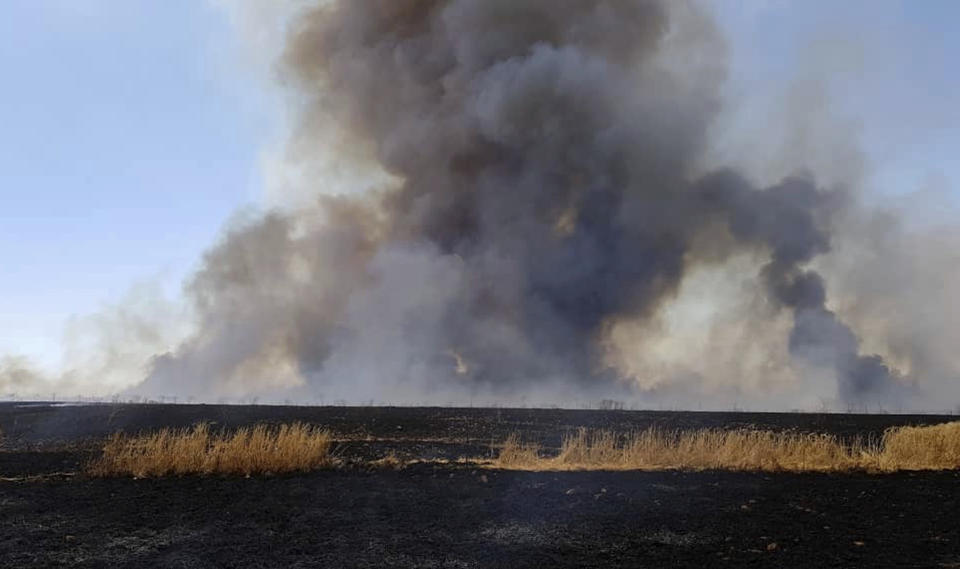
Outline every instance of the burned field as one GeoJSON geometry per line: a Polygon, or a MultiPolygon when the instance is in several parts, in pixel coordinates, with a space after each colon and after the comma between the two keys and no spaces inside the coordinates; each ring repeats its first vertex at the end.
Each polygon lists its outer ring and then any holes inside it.
{"type": "Polygon", "coordinates": [[[695,472],[591,471],[547,472],[498,470],[477,462],[496,455],[496,445],[515,432],[547,449],[560,446],[561,438],[581,427],[626,432],[657,426],[667,429],[749,428],[825,432],[844,438],[879,437],[888,426],[943,423],[951,417],[887,415],[832,415],[479,409],[102,405],[63,407],[5,404],[0,407],[0,424],[5,440],[0,459],[0,567],[661,567],[746,566],[769,567],[955,567],[960,561],[960,530],[955,522],[960,500],[958,472],[926,472],[811,474],[707,471],[695,472]],[[190,476],[138,479],[127,477],[95,478],[85,473],[84,466],[97,457],[104,439],[115,432],[149,432],[168,427],[188,427],[201,421],[226,431],[258,424],[279,425],[297,422],[325,427],[334,435],[338,468],[275,476],[190,476]],[[399,470],[372,464],[391,455],[408,464],[399,470]]]}

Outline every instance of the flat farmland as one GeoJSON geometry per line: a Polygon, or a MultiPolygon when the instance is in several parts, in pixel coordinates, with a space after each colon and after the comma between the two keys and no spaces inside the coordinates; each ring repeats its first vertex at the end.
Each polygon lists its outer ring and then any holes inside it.
{"type": "Polygon", "coordinates": [[[954,471],[928,472],[813,474],[710,471],[690,472],[601,471],[533,472],[494,469],[482,462],[496,455],[498,445],[514,432],[548,451],[559,446],[563,436],[584,428],[628,433],[654,426],[669,430],[749,428],[834,434],[845,439],[880,437],[889,426],[942,424],[954,417],[922,415],[772,414],[518,409],[165,405],[55,405],[10,403],[0,405],[0,428],[5,438],[0,463],[0,567],[856,567],[960,567],[960,474],[954,471]],[[105,438],[118,431],[132,434],[170,427],[189,427],[201,421],[226,431],[256,424],[309,423],[332,431],[339,467],[307,473],[256,477],[187,476],[150,479],[89,477],[83,467],[97,456],[105,438]],[[387,456],[397,457],[403,468],[371,468],[370,463],[387,456]]]}

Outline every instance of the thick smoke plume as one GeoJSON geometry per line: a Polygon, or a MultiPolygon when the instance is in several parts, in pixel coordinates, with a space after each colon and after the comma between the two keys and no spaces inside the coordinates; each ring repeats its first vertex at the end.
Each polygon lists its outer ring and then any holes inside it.
{"type": "MultiPolygon", "coordinates": [[[[607,342],[617,322],[653,320],[693,267],[720,266],[746,254],[755,260],[764,304],[793,318],[788,349],[798,367],[835,378],[839,397],[848,402],[887,401],[905,396],[907,382],[876,356],[862,354],[856,334],[830,309],[824,280],[809,264],[831,248],[832,213],[844,204],[843,190],[821,188],[801,174],[770,187],[756,187],[734,170],[702,172],[698,167],[707,144],[707,132],[719,111],[725,68],[723,44],[708,18],[686,3],[643,0],[342,0],[311,9],[295,19],[284,58],[285,76],[303,108],[293,145],[308,155],[311,141],[336,129],[341,144],[374,162],[396,182],[373,192],[321,199],[318,206],[238,222],[208,254],[188,289],[199,319],[197,332],[174,352],[158,357],[140,392],[193,394],[202,397],[283,390],[331,399],[412,401],[533,396],[555,401],[586,393],[631,393],[638,384],[625,369],[611,364],[607,342]]],[[[319,195],[325,180],[315,179],[319,195]]]]}

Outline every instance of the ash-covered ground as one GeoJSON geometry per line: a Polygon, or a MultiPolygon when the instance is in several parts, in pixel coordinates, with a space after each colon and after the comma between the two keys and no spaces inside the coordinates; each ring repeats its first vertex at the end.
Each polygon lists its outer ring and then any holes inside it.
{"type": "Polygon", "coordinates": [[[558,445],[563,434],[582,427],[627,431],[658,424],[666,428],[751,427],[835,433],[844,437],[877,437],[890,425],[942,423],[952,417],[891,415],[775,414],[485,409],[131,405],[54,406],[0,403],[0,425],[5,441],[0,460],[0,567],[657,567],[960,567],[959,474],[955,472],[832,475],[708,472],[516,472],[485,469],[463,461],[419,463],[398,471],[365,469],[364,463],[392,452],[407,459],[489,458],[493,446],[514,431],[549,448],[558,445]],[[96,455],[99,439],[115,431],[138,432],[169,426],[188,426],[200,420],[228,429],[254,423],[303,421],[329,427],[336,434],[343,468],[301,475],[249,478],[90,479],[82,474],[83,464],[96,455]]]}

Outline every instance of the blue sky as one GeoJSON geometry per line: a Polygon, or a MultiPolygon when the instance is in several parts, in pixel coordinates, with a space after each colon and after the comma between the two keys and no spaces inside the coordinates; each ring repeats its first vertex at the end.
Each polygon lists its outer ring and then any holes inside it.
{"type": "MultiPolygon", "coordinates": [[[[0,337],[0,353],[22,353],[49,364],[56,361],[61,328],[69,316],[89,313],[121,297],[134,282],[158,279],[174,292],[234,210],[262,199],[261,153],[280,127],[260,70],[254,70],[240,32],[223,3],[242,11],[244,0],[150,0],[6,0],[0,10],[0,337]]],[[[955,28],[960,16],[960,3],[949,1],[856,2],[715,0],[712,5],[731,42],[733,61],[731,90],[746,93],[748,105],[774,104],[803,70],[826,68],[832,112],[856,127],[856,138],[869,158],[870,181],[878,193],[895,194],[933,185],[949,199],[960,185],[960,168],[954,158],[960,145],[960,88],[954,59],[960,50],[955,28]]]]}
{"type": "Polygon", "coordinates": [[[61,327],[68,316],[95,311],[101,304],[119,298],[134,281],[159,278],[175,287],[235,208],[258,198],[258,154],[268,127],[264,117],[254,109],[258,89],[230,60],[230,48],[236,40],[223,12],[196,0],[83,0],[9,0],[0,9],[0,64],[3,88],[0,109],[0,353],[19,352],[46,359],[56,351],[61,327]]]}
{"type": "Polygon", "coordinates": [[[749,94],[746,113],[756,113],[756,108],[783,98],[793,79],[808,80],[817,73],[827,86],[829,107],[816,111],[854,129],[855,142],[866,155],[869,190],[881,194],[902,194],[933,186],[949,195],[960,186],[960,166],[954,158],[960,145],[960,87],[956,59],[960,51],[960,38],[955,32],[960,16],[960,3],[949,0],[848,0],[834,3],[826,0],[714,0],[712,4],[731,45],[733,66],[731,87],[749,94]]]}

